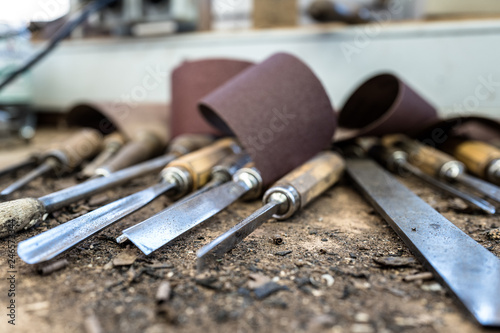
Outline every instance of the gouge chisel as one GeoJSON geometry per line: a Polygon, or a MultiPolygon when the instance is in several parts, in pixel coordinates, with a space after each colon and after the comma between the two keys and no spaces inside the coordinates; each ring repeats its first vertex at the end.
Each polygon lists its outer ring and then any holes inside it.
{"type": "MultiPolygon", "coordinates": [[[[237,171],[252,161],[251,160],[250,156],[244,152],[240,152],[240,153],[228,156],[219,164],[212,168],[210,181],[203,187],[171,205],[163,211],[174,209],[178,205],[212,189],[230,181],[237,171]]],[[[116,239],[117,243],[122,243],[129,239],[123,234],[116,239]]]]}
{"type": "Polygon", "coordinates": [[[333,152],[323,152],[285,176],[265,192],[263,199],[263,207],[258,210],[204,247],[197,252],[197,266],[199,271],[204,270],[210,260],[221,257],[227,252],[232,249],[246,237],[266,221],[272,218],[283,220],[289,218],[338,181],[344,170],[345,164],[341,156],[333,152]]]}
{"type": "Polygon", "coordinates": [[[96,169],[100,168],[110,161],[113,156],[120,150],[125,143],[125,139],[123,135],[118,132],[113,133],[108,135],[104,138],[103,149],[101,153],[91,162],[85,166],[79,175],[78,175],[80,179],[85,179],[90,178],[96,175],[96,169]]]}
{"type": "Polygon", "coordinates": [[[450,290],[481,325],[493,327],[500,327],[500,267],[500,262],[499,258],[472,239],[395,179],[372,160],[365,158],[347,158],[346,163],[346,171],[368,201],[402,239],[421,263],[432,272],[437,279],[450,290]]]}
{"type": "Polygon", "coordinates": [[[128,142],[106,163],[95,170],[95,175],[98,176],[106,176],[105,177],[114,172],[156,156],[164,149],[164,145],[157,135],[148,131],[141,131],[136,134],[134,138],[128,142]]]}
{"type": "Polygon", "coordinates": [[[21,188],[36,178],[51,171],[62,172],[67,172],[71,171],[80,165],[85,160],[97,154],[101,148],[103,138],[99,131],[92,129],[83,129],[71,137],[67,142],[60,144],[56,147],[42,154],[41,158],[43,162],[32,171],[6,188],[0,193],[0,197],[4,197],[12,193],[21,188]]]}
{"type": "Polygon", "coordinates": [[[0,203],[0,238],[4,237],[10,233],[30,228],[46,218],[47,214],[69,205],[70,204],[131,180],[131,179],[151,173],[160,171],[166,165],[175,159],[190,152],[198,149],[207,145],[213,141],[212,136],[200,135],[184,135],[176,138],[170,144],[168,154],[156,158],[119,171],[112,174],[107,177],[103,177],[90,180],[69,188],[38,198],[28,198],[0,203]]]}
{"type": "Polygon", "coordinates": [[[30,264],[34,264],[51,259],[101,230],[143,207],[161,195],[167,193],[172,197],[181,197],[187,193],[206,184],[210,176],[212,168],[227,156],[235,153],[239,153],[241,149],[234,139],[226,138],[218,141],[211,145],[172,161],[161,173],[161,179],[159,183],[146,189],[125,197],[33,237],[18,244],[18,255],[24,261],[30,264]]]}
{"type": "Polygon", "coordinates": [[[489,214],[494,214],[496,211],[495,207],[485,200],[463,192],[426,174],[419,169],[408,162],[408,154],[399,148],[380,145],[374,145],[370,150],[370,154],[386,166],[391,171],[396,172],[403,170],[411,174],[420,179],[444,193],[451,196],[460,198],[470,205],[476,207],[489,214]]]}
{"type": "Polygon", "coordinates": [[[139,248],[143,252],[147,255],[174,239],[195,227],[224,209],[240,198],[251,200],[256,199],[262,194],[262,179],[260,173],[256,168],[249,165],[237,171],[233,178],[233,180],[199,195],[196,196],[190,200],[184,201],[173,208],[165,210],[142,222],[137,225],[123,231],[123,234],[139,248]]]}
{"type": "Polygon", "coordinates": [[[484,142],[459,139],[449,139],[443,144],[441,148],[465,164],[468,170],[476,175],[493,183],[500,184],[500,150],[494,146],[484,142]]]}
{"type": "Polygon", "coordinates": [[[497,202],[500,202],[500,188],[490,183],[469,175],[465,171],[465,165],[451,156],[441,151],[413,140],[403,135],[387,135],[381,141],[386,145],[390,145],[404,150],[408,155],[409,162],[431,176],[447,181],[460,183],[476,191],[497,202]]]}

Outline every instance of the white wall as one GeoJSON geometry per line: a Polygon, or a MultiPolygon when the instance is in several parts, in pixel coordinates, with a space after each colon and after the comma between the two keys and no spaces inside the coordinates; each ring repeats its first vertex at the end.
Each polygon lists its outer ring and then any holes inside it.
{"type": "MultiPolygon", "coordinates": [[[[168,72],[184,59],[198,59],[208,57],[229,57],[259,61],[275,52],[282,51],[293,53],[309,64],[323,82],[336,108],[339,108],[350,92],[362,81],[375,73],[387,71],[397,73],[438,107],[443,114],[453,113],[454,105],[466,104],[470,111],[500,116],[500,84],[486,98],[482,93],[479,99],[475,96],[480,77],[500,82],[500,21],[470,21],[428,23],[383,24],[381,29],[377,30],[378,25],[353,27],[332,26],[321,28],[305,28],[298,30],[269,30],[178,35],[176,36],[138,40],[90,40],[66,42],[33,70],[35,90],[35,101],[39,106],[64,109],[81,99],[106,100],[115,101],[134,92],[139,94],[143,79],[148,75],[148,68],[159,68],[168,72]],[[360,53],[353,53],[349,61],[342,49],[347,47],[360,53]]],[[[148,92],[144,99],[148,101],[160,102],[169,100],[169,80],[148,92]]]]}

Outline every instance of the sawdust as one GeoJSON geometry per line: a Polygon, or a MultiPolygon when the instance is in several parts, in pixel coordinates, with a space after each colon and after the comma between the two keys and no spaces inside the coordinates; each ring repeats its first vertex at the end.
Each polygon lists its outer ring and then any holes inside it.
{"type": "MultiPolygon", "coordinates": [[[[199,228],[148,256],[144,256],[129,243],[117,244],[115,240],[121,230],[143,220],[171,203],[165,196],[136,213],[85,241],[56,259],[67,259],[67,267],[46,276],[39,275],[35,268],[16,258],[17,280],[16,299],[18,310],[15,330],[19,332],[84,332],[89,325],[98,325],[106,332],[158,332],[168,330],[180,332],[287,332],[298,331],[361,332],[480,332],[480,330],[447,293],[434,286],[435,281],[424,282],[424,289],[421,280],[405,282],[405,277],[427,271],[418,262],[404,267],[382,267],[372,259],[389,257],[402,258],[413,257],[407,247],[351,186],[344,180],[293,218],[283,222],[268,222],[227,255],[204,278],[204,283],[200,283],[195,264],[196,251],[260,206],[259,202],[234,204],[199,228]],[[170,285],[169,298],[159,306],[156,298],[157,290],[166,280],[170,285]],[[127,266],[110,267],[109,263],[125,254],[135,256],[135,260],[127,266]],[[261,300],[255,293],[255,277],[259,277],[262,286],[269,283],[261,300]],[[271,235],[280,235],[283,242],[279,245],[270,240],[271,235]],[[280,257],[274,253],[290,250],[289,254],[280,257]],[[44,304],[43,308],[31,304],[44,304]]],[[[486,231],[500,226],[499,216],[487,217],[474,211],[453,210],[458,205],[411,179],[403,179],[404,184],[418,191],[424,200],[439,208],[446,217],[496,255],[500,255],[500,241],[486,237],[486,231]]],[[[19,242],[86,212],[91,204],[84,201],[50,215],[41,225],[9,239],[19,242]]],[[[38,180],[26,188],[25,193],[35,197],[76,181],[71,176],[48,180],[38,180]]],[[[155,182],[156,176],[150,175],[107,194],[110,200],[133,193],[155,182]]],[[[7,240],[0,240],[0,267],[6,275],[7,240]]],[[[5,318],[0,321],[0,332],[12,331],[5,318]]],[[[6,186],[12,179],[2,178],[0,186],[6,186]]],[[[3,291],[0,306],[6,306],[6,297],[3,291]]],[[[6,281],[0,283],[0,290],[7,290],[6,281]]]]}

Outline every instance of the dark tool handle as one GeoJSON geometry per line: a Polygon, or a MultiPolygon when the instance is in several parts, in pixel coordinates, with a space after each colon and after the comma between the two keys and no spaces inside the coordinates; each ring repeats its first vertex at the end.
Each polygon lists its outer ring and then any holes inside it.
{"type": "Polygon", "coordinates": [[[206,147],[214,141],[214,137],[210,135],[196,134],[186,134],[178,136],[171,141],[168,149],[169,153],[174,154],[181,156],[197,150],[201,148],[206,147]]]}
{"type": "Polygon", "coordinates": [[[103,137],[101,133],[94,129],[87,128],[81,130],[70,138],[64,143],[55,148],[48,151],[44,154],[44,159],[52,157],[57,159],[61,164],[61,168],[65,171],[69,171],[77,167],[85,160],[94,156],[102,149],[103,137]]]}
{"type": "Polygon", "coordinates": [[[272,198],[273,194],[278,192],[286,195],[288,200],[288,207],[287,211],[274,217],[282,219],[287,218],[306,205],[325,191],[340,179],[345,168],[345,163],[342,157],[335,152],[327,151],[319,154],[301,166],[292,171],[275,183],[264,195],[264,204],[268,203],[272,198]]]}
{"type": "Polygon", "coordinates": [[[135,139],[131,140],[122,147],[110,161],[98,169],[98,173],[105,175],[146,160],[153,157],[161,152],[163,145],[160,139],[153,133],[147,131],[143,131],[138,133],[135,139]]]}
{"type": "Polygon", "coordinates": [[[496,160],[500,159],[500,150],[492,145],[479,141],[466,140],[454,139],[450,139],[443,145],[443,149],[454,156],[459,160],[465,164],[468,170],[477,175],[484,178],[488,178],[488,167],[496,160]]]}
{"type": "Polygon", "coordinates": [[[408,161],[429,175],[438,177],[455,176],[463,172],[465,168],[463,164],[451,156],[441,151],[413,140],[404,135],[398,134],[393,135],[388,135],[382,138],[381,142],[386,147],[394,147],[402,149],[408,154],[408,161]]]}
{"type": "Polygon", "coordinates": [[[225,138],[219,140],[212,144],[189,154],[183,156],[171,162],[163,171],[164,174],[168,168],[181,168],[185,170],[189,173],[191,180],[191,190],[197,189],[207,183],[211,175],[211,169],[224,158],[229,155],[242,150],[234,138],[225,138]]]}

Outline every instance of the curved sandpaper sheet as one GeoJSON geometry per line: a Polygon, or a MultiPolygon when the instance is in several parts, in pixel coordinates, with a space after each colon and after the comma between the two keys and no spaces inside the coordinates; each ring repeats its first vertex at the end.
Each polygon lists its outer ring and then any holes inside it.
{"type": "Polygon", "coordinates": [[[142,131],[147,131],[154,134],[166,145],[170,136],[167,125],[168,121],[168,108],[166,104],[139,104],[135,107],[129,106],[123,103],[89,103],[79,103],[71,109],[67,116],[67,121],[69,125],[86,126],[98,129],[107,134],[111,132],[116,128],[130,139],[135,139],[136,134],[142,131]]]}
{"type": "Polygon", "coordinates": [[[306,65],[294,56],[282,53],[278,53],[241,73],[213,92],[202,99],[200,103],[200,112],[216,127],[225,134],[235,134],[251,156],[254,163],[262,175],[264,186],[268,185],[312,157],[318,152],[328,146],[333,136],[336,125],[336,117],[329,99],[320,81],[306,65]]]}
{"type": "Polygon", "coordinates": [[[185,61],[172,72],[171,79],[171,108],[172,112],[171,117],[171,125],[172,138],[185,133],[204,134],[221,134],[215,127],[211,126],[200,114],[198,110],[198,101],[203,97],[211,92],[239,73],[253,65],[251,62],[226,59],[207,59],[196,61],[185,61]]]}
{"type": "Polygon", "coordinates": [[[409,135],[414,135],[430,125],[437,123],[438,117],[435,108],[399,78],[391,74],[382,74],[371,78],[358,87],[344,105],[338,116],[340,130],[336,132],[335,141],[342,141],[361,136],[376,136],[393,133],[405,133],[409,135]]]}

